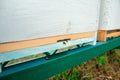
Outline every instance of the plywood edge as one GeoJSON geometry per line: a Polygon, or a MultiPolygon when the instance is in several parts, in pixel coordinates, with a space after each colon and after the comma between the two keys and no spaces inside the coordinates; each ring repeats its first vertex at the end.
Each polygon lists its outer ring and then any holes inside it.
{"type": "Polygon", "coordinates": [[[98,30],[97,40],[100,41],[104,42],[108,39],[107,38],[120,36],[120,29],[115,29],[117,30],[98,30]]]}
{"type": "Polygon", "coordinates": [[[98,30],[97,39],[99,41],[105,42],[106,41],[107,31],[105,30],[98,30]]]}
{"type": "Polygon", "coordinates": [[[55,43],[59,40],[68,39],[74,40],[75,39],[83,38],[93,36],[96,34],[93,32],[83,32],[85,33],[81,33],[71,34],[59,36],[49,37],[36,39],[32,40],[22,41],[16,42],[4,43],[0,43],[0,53],[12,51],[22,49],[28,48],[35,47],[43,45],[55,43]]]}
{"type": "Polygon", "coordinates": [[[120,32],[115,32],[107,34],[107,38],[110,37],[115,37],[120,36],[120,32]]]}

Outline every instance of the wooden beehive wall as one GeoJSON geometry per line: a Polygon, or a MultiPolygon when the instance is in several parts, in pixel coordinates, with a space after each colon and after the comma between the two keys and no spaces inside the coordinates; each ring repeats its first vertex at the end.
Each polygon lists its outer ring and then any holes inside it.
{"type": "Polygon", "coordinates": [[[102,30],[111,30],[120,29],[120,0],[101,0],[101,4],[100,17],[100,24],[99,29],[102,30]]]}
{"type": "Polygon", "coordinates": [[[97,31],[98,27],[99,7],[99,0],[0,0],[0,43],[17,41],[33,39],[54,36],[69,34],[80,33],[84,32],[97,31]]]}

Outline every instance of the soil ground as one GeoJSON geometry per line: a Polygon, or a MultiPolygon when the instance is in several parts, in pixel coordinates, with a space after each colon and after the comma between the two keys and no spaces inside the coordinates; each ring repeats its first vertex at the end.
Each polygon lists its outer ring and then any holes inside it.
{"type": "Polygon", "coordinates": [[[115,49],[110,51],[106,53],[105,53],[102,55],[93,59],[83,63],[68,70],[63,72],[48,79],[49,80],[120,80],[120,49],[115,49]]]}

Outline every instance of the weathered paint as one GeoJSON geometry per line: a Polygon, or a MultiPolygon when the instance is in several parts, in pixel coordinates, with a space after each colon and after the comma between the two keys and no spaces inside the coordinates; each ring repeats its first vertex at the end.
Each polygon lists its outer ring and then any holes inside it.
{"type": "Polygon", "coordinates": [[[99,14],[98,16],[99,6],[99,0],[0,0],[0,43],[16,41],[26,40],[39,38],[62,35],[69,34],[79,33],[83,32],[96,31],[98,28],[98,20],[99,14]]]}
{"type": "Polygon", "coordinates": [[[100,9],[101,7],[100,12],[100,22],[99,29],[102,30],[109,30],[120,29],[120,8],[119,10],[120,6],[120,0],[101,0],[101,5],[100,9]]]}
{"type": "Polygon", "coordinates": [[[44,80],[54,75],[64,71],[65,70],[75,66],[83,62],[93,58],[102,54],[105,52],[113,49],[120,46],[120,37],[117,38],[113,39],[112,39],[108,41],[103,43],[103,42],[96,43],[98,44],[94,46],[88,46],[76,49],[70,51],[64,52],[60,54],[52,56],[50,60],[45,60],[44,58],[35,60],[34,61],[30,61],[22,64],[16,65],[12,67],[8,68],[2,71],[4,72],[0,73],[0,80],[24,80],[22,79],[29,80],[44,80]]]}

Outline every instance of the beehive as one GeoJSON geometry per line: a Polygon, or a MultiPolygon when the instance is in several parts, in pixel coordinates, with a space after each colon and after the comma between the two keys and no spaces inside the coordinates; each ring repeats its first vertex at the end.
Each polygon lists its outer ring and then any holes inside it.
{"type": "Polygon", "coordinates": [[[120,15],[119,17],[120,13],[120,8],[119,10],[120,6],[120,0],[101,0],[101,5],[100,9],[101,7],[100,12],[100,24],[98,34],[98,40],[101,41],[105,41],[108,39],[106,38],[120,36],[120,15]]]}
{"type": "Polygon", "coordinates": [[[3,0],[1,1],[0,2],[0,52],[3,52],[15,50],[32,47],[39,46],[47,44],[55,43],[59,40],[68,39],[72,40],[77,39],[96,36],[95,33],[98,29],[99,11],[99,0],[74,0],[3,0]]]}

